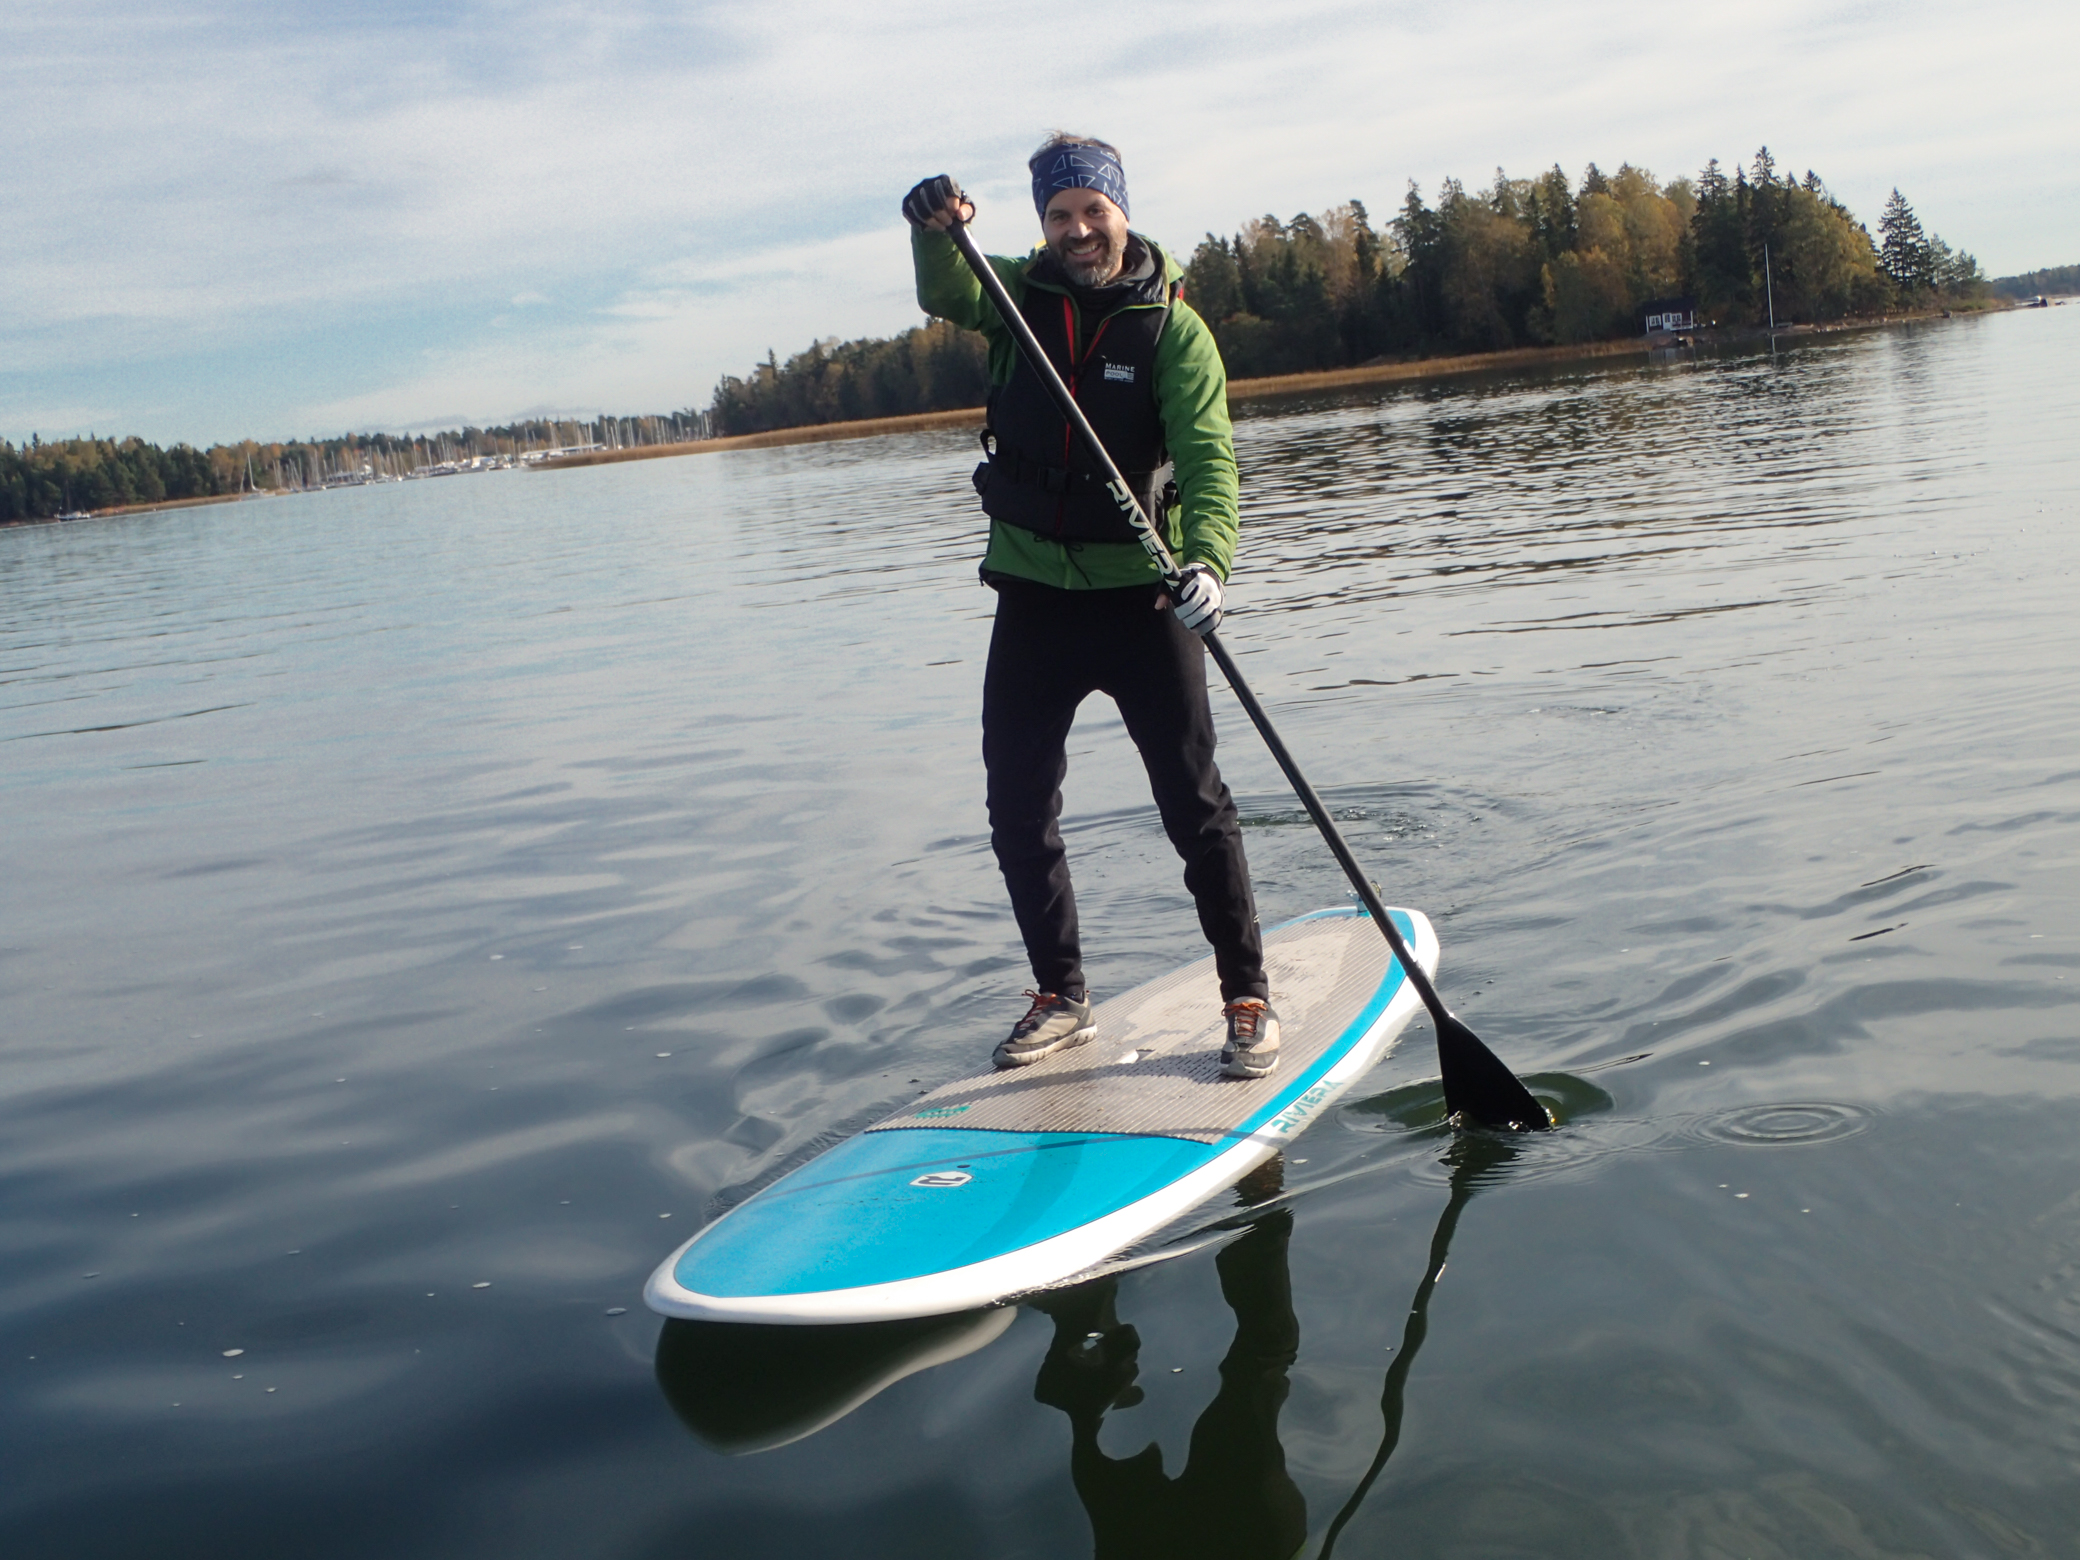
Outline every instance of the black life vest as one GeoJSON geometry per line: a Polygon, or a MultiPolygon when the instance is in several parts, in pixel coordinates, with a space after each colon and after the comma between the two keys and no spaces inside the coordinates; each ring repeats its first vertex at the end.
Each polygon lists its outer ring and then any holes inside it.
{"type": "MultiPolygon", "coordinates": [[[[1155,271],[1126,304],[1097,323],[1077,353],[1077,310],[1068,295],[1033,286],[1026,287],[1020,311],[1160,533],[1170,474],[1164,429],[1155,393],[1155,353],[1180,287],[1164,281],[1164,258],[1150,246],[1155,271]]],[[[1045,387],[1021,354],[1009,380],[990,393],[982,442],[988,458],[975,469],[974,482],[987,515],[1058,542],[1133,542],[1137,535],[1045,387]]]]}

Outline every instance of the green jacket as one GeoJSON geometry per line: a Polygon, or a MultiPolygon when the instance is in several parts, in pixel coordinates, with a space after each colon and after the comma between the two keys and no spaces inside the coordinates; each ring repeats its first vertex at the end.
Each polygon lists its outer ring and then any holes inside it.
{"type": "MultiPolygon", "coordinates": [[[[1226,395],[1225,369],[1209,327],[1179,298],[1156,348],[1155,392],[1180,496],[1166,521],[1167,543],[1180,564],[1206,562],[1225,580],[1231,567],[1238,531],[1238,481],[1226,395]]],[[[982,569],[1071,589],[1123,587],[1159,579],[1155,566],[1138,543],[1059,543],[1015,526],[992,522],[982,569]]],[[[1006,384],[1017,364],[1019,348],[948,235],[934,230],[912,229],[918,303],[930,315],[982,332],[988,341],[991,384],[1006,384]]],[[[1021,258],[989,257],[1013,298],[1022,303],[1029,286],[1068,296],[1068,290],[1027,276],[1043,249],[1021,258]]],[[[1169,281],[1183,272],[1164,250],[1142,237],[1169,281]]],[[[1078,334],[1086,331],[1078,309],[1078,334]]]]}

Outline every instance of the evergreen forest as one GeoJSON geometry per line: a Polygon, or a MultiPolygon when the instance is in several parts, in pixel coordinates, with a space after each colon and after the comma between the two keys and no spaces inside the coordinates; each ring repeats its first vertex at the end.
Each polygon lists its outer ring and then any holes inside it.
{"type": "Polygon", "coordinates": [[[1997,279],[1989,284],[1994,295],[2010,299],[2025,300],[2043,296],[2080,294],[2080,264],[2047,268],[1997,279]]]}
{"type": "Polygon", "coordinates": [[[470,462],[520,460],[531,454],[557,449],[671,444],[711,436],[712,423],[706,412],[691,409],[672,414],[579,421],[536,419],[502,426],[410,435],[367,433],[289,442],[220,444],[203,451],[181,443],[166,449],[138,439],[79,438],[14,445],[0,440],[0,522],[67,515],[119,507],[228,496],[244,492],[281,493],[459,471],[470,462]]]}
{"type": "Polygon", "coordinates": [[[730,435],[823,423],[977,407],[985,400],[989,386],[984,338],[942,320],[932,320],[892,338],[818,342],[781,364],[772,354],[745,379],[725,376],[714,393],[709,414],[718,433],[730,435]]]}

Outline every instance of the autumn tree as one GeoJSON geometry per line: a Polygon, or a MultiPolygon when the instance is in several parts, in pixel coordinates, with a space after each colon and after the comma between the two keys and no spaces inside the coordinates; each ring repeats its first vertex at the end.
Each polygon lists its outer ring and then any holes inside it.
{"type": "Polygon", "coordinates": [[[1859,310],[1882,306],[1883,289],[1869,235],[1826,191],[1817,178],[1809,175],[1807,183],[1781,185],[1778,248],[1782,262],[1777,271],[1779,318],[1789,320],[1832,320],[1859,310]]]}
{"type": "Polygon", "coordinates": [[[1469,195],[1456,180],[1447,180],[1438,208],[1444,236],[1444,289],[1451,337],[1462,349],[1501,350],[1524,341],[1527,312],[1538,302],[1539,273],[1519,194],[1498,169],[1496,184],[1483,196],[1469,195]]]}

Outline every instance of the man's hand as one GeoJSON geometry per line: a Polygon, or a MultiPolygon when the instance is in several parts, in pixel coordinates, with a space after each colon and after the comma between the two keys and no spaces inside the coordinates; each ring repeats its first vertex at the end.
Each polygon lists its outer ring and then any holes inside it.
{"type": "Polygon", "coordinates": [[[942,174],[921,181],[907,194],[902,203],[903,214],[912,225],[921,228],[942,231],[948,230],[956,219],[964,223],[973,220],[975,208],[966,198],[959,184],[949,175],[942,174]]]}
{"type": "MultiPolygon", "coordinates": [[[[1215,631],[1222,620],[1224,593],[1219,577],[1208,564],[1194,562],[1183,569],[1175,594],[1174,609],[1182,625],[1203,637],[1215,631]]],[[[1159,610],[1171,600],[1167,592],[1158,596],[1156,604],[1159,610]]]]}

